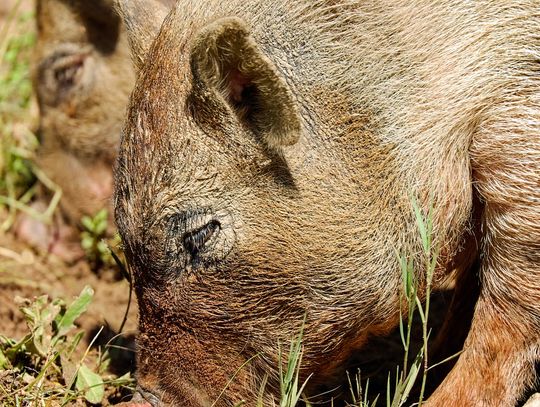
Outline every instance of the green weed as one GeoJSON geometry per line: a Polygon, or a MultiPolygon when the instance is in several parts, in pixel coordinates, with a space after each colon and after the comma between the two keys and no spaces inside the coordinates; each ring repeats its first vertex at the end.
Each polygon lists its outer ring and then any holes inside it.
{"type": "MultiPolygon", "coordinates": [[[[389,373],[386,388],[386,407],[400,407],[406,404],[413,388],[420,381],[420,390],[418,398],[414,404],[420,406],[424,401],[427,376],[430,369],[429,363],[428,346],[430,335],[429,323],[430,301],[433,276],[437,264],[438,254],[438,248],[433,246],[432,242],[433,222],[433,208],[431,204],[428,212],[423,214],[415,198],[411,198],[414,215],[422,246],[422,255],[423,263],[421,267],[425,270],[425,274],[422,278],[424,292],[420,295],[420,283],[416,277],[414,260],[405,253],[397,253],[401,270],[403,286],[403,294],[407,307],[404,318],[400,317],[399,331],[404,351],[403,364],[396,367],[395,376],[389,373]],[[419,316],[422,328],[422,346],[411,364],[409,356],[411,348],[411,334],[413,330],[413,322],[415,314],[419,316]],[[425,297],[425,303],[421,303],[421,297],[425,297]]],[[[367,387],[364,393],[367,394],[367,387]]]]}
{"type": "MultiPolygon", "coordinates": [[[[300,368],[303,352],[303,347],[302,343],[303,335],[303,325],[301,330],[297,337],[291,341],[289,348],[288,358],[285,370],[280,363],[279,367],[280,387],[280,407],[291,407],[296,406],[299,400],[301,399],[303,391],[308,381],[312,375],[310,374],[306,380],[300,385],[299,380],[300,368]]],[[[283,359],[282,347],[280,345],[279,354],[279,361],[283,359]]],[[[309,403],[306,400],[306,403],[309,407],[309,403]]]]}
{"type": "Polygon", "coordinates": [[[106,388],[118,388],[134,385],[129,373],[117,379],[106,374],[109,358],[107,352],[97,355],[88,347],[81,356],[81,340],[85,332],[76,330],[75,321],[86,311],[93,297],[93,290],[89,287],[85,287],[77,298],[69,306],[61,299],[51,300],[45,295],[31,301],[27,299],[18,299],[20,309],[24,315],[29,333],[19,340],[12,339],[0,335],[0,403],[5,406],[39,405],[70,405],[76,401],[85,401],[95,404],[105,401],[106,388]]]}
{"type": "MultiPolygon", "coordinates": [[[[280,396],[279,407],[293,407],[297,405],[301,399],[306,407],[311,407],[310,402],[303,397],[303,392],[307,383],[312,375],[310,374],[302,384],[300,384],[300,368],[303,352],[303,325],[297,337],[291,340],[289,347],[289,352],[286,361],[282,346],[280,344],[278,356],[280,362],[284,362],[286,366],[279,365],[279,374],[280,396]]],[[[255,355],[244,363],[231,378],[220,395],[211,406],[217,406],[222,395],[241,369],[242,369],[253,360],[261,355],[255,355]]],[[[265,376],[260,387],[259,395],[256,406],[259,407],[267,407],[264,403],[263,397],[267,382],[268,377],[265,376]]],[[[244,400],[235,404],[235,407],[240,407],[245,405],[244,400]]],[[[277,406],[274,401],[273,406],[277,406]]]]}
{"type": "Polygon", "coordinates": [[[81,223],[84,229],[80,234],[81,240],[81,246],[85,252],[87,258],[96,268],[102,265],[109,266],[115,266],[117,263],[113,257],[110,247],[114,248],[119,246],[121,242],[119,235],[117,233],[111,238],[107,238],[108,220],[108,211],[102,208],[94,217],[86,216],[82,216],[81,223]]]}

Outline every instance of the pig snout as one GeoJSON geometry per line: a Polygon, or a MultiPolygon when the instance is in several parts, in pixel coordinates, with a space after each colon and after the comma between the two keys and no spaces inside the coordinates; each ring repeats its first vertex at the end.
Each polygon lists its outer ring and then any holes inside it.
{"type": "Polygon", "coordinates": [[[159,398],[152,393],[146,390],[143,390],[139,385],[136,391],[133,396],[131,400],[127,402],[123,402],[115,405],[118,407],[157,407],[161,404],[159,398]]]}
{"type": "Polygon", "coordinates": [[[127,407],[157,407],[161,405],[160,398],[156,396],[153,392],[143,388],[139,385],[137,388],[136,392],[130,403],[127,407]]]}

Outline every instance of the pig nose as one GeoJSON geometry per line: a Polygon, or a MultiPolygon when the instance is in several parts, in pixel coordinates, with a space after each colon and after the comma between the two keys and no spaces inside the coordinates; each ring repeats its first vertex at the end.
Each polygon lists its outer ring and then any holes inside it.
{"type": "Polygon", "coordinates": [[[185,232],[182,239],[184,248],[193,256],[196,256],[206,245],[221,229],[221,224],[217,219],[212,219],[204,225],[185,232]]]}
{"type": "Polygon", "coordinates": [[[158,407],[161,403],[159,398],[151,392],[145,389],[138,385],[133,397],[131,401],[127,407],[158,407]]]}

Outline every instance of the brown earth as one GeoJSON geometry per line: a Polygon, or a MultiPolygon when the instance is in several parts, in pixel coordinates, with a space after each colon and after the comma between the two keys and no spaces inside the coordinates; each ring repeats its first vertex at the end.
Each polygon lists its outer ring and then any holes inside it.
{"type": "MultiPolygon", "coordinates": [[[[23,316],[15,301],[16,297],[31,298],[45,294],[52,298],[63,298],[69,303],[73,297],[79,294],[85,285],[91,286],[95,291],[94,298],[87,312],[78,320],[80,327],[85,330],[88,338],[103,326],[111,329],[105,330],[117,332],[124,317],[128,303],[129,291],[129,284],[124,280],[118,280],[117,272],[113,270],[103,270],[99,275],[92,270],[88,262],[82,260],[72,265],[68,265],[50,255],[44,254],[38,254],[16,240],[13,235],[9,234],[0,235],[0,334],[14,338],[19,338],[28,333],[23,316]]],[[[123,334],[134,335],[136,327],[136,305],[133,297],[123,334]]]]}

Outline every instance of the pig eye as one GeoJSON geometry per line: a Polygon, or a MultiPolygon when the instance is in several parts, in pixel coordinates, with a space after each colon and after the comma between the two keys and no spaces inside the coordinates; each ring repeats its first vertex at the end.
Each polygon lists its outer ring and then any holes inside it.
{"type": "Polygon", "coordinates": [[[183,238],[183,245],[186,250],[190,253],[192,257],[196,257],[200,251],[204,250],[205,246],[212,238],[221,228],[219,221],[213,220],[203,226],[194,230],[184,233],[183,238]]]}
{"type": "Polygon", "coordinates": [[[76,83],[78,78],[80,75],[84,62],[84,56],[80,55],[76,55],[65,58],[53,67],[54,78],[60,91],[65,91],[72,87],[76,83]]]}
{"type": "Polygon", "coordinates": [[[90,54],[88,50],[82,50],[76,46],[76,50],[72,49],[73,44],[65,44],[41,62],[38,68],[38,92],[41,99],[45,104],[55,106],[67,99],[74,89],[83,88],[85,79],[85,67],[88,62],[90,54]]]}
{"type": "Polygon", "coordinates": [[[236,238],[234,222],[230,213],[225,210],[214,211],[209,208],[196,208],[169,214],[163,219],[165,223],[163,228],[166,232],[166,241],[163,249],[163,258],[156,259],[155,264],[160,264],[161,270],[171,270],[172,273],[177,274],[178,270],[191,271],[202,268],[213,267],[228,256],[232,251],[236,238]]]}

